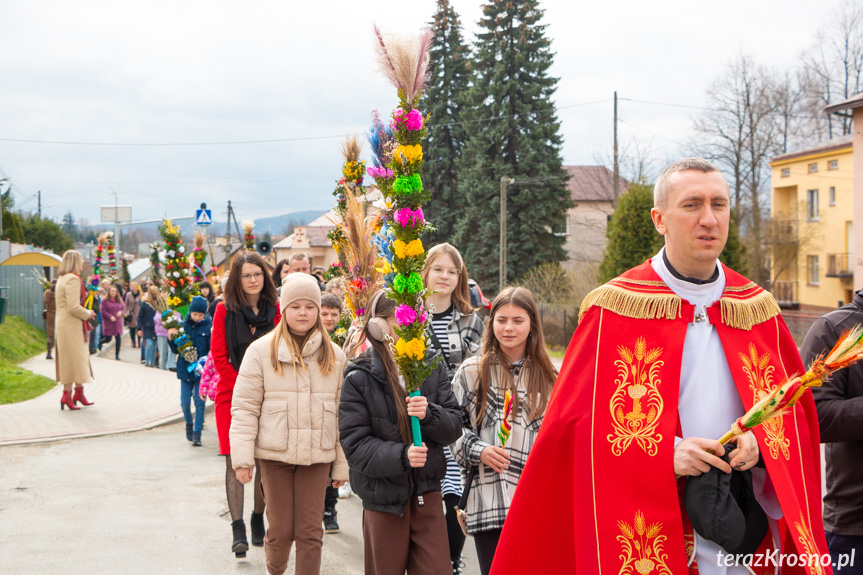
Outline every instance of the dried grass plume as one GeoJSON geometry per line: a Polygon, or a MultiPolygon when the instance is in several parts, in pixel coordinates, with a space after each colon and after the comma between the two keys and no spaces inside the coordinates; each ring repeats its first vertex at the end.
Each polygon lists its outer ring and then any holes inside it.
{"type": "Polygon", "coordinates": [[[405,100],[410,103],[422,92],[429,77],[429,54],[433,33],[429,28],[424,28],[418,37],[401,36],[390,34],[384,36],[375,24],[374,28],[377,56],[377,70],[399,90],[403,92],[405,100]]]}

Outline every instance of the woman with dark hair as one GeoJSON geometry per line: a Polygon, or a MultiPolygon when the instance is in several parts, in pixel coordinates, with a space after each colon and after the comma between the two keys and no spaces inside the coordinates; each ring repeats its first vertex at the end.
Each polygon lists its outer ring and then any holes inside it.
{"type": "Polygon", "coordinates": [[[273,272],[272,273],[272,277],[274,284],[277,289],[281,287],[283,279],[290,273],[290,264],[288,259],[284,258],[278,262],[273,272]]]}
{"type": "Polygon", "coordinates": [[[139,347],[136,337],[137,335],[137,319],[140,308],[142,296],[141,288],[137,282],[130,282],[130,289],[126,292],[124,301],[130,336],[133,348],[139,347]]]}
{"type": "Polygon", "coordinates": [[[421,386],[421,396],[408,397],[388,342],[400,338],[394,331],[396,303],[384,296],[384,290],[378,290],[368,308],[370,316],[361,333],[370,343],[370,348],[347,364],[340,402],[339,417],[340,441],[348,461],[351,487],[363,501],[363,526],[365,573],[391,574],[408,572],[413,575],[447,573],[451,567],[440,485],[447,469],[443,448],[460,437],[462,432],[462,418],[444,366],[439,364],[421,386]],[[423,442],[420,448],[411,442],[410,416],[419,418],[423,442]]]}
{"type": "MultiPolygon", "coordinates": [[[[219,381],[215,401],[215,415],[221,456],[226,456],[226,494],[232,521],[233,536],[232,551],[238,557],[245,557],[248,546],[245,524],[243,520],[244,492],[243,485],[236,476],[232,465],[229,432],[231,425],[231,407],[234,389],[239,369],[246,351],[251,343],[273,330],[281,318],[276,289],[263,259],[256,253],[248,251],[237,255],[233,262],[228,279],[223,285],[223,300],[215,307],[211,345],[213,361],[219,374],[219,381]]],[[[252,545],[264,546],[264,504],[261,482],[260,468],[256,465],[254,506],[251,519],[252,545]]]]}
{"type": "Polygon", "coordinates": [[[527,459],[539,432],[557,375],[546,348],[537,305],[531,292],[524,287],[509,287],[500,292],[493,302],[481,353],[465,360],[455,376],[452,386],[462,408],[469,418],[470,426],[452,447],[455,458],[465,471],[476,465],[478,470],[468,477],[473,484],[467,500],[467,533],[473,536],[481,573],[485,575],[489,573],[510,503],[527,459]],[[509,425],[511,436],[504,445],[498,433],[504,421],[509,425]],[[503,411],[507,393],[511,395],[511,411],[508,417],[503,411]]]}
{"type": "Polygon", "coordinates": [[[200,295],[207,300],[208,307],[215,299],[215,294],[212,285],[207,281],[202,281],[199,285],[200,295]]]}
{"type": "Polygon", "coordinates": [[[116,284],[112,284],[108,289],[106,297],[102,300],[100,309],[103,322],[103,338],[106,338],[106,343],[113,337],[115,341],[115,359],[120,361],[120,356],[121,340],[123,332],[123,318],[126,310],[124,302],[120,294],[119,288],[116,284]]]}

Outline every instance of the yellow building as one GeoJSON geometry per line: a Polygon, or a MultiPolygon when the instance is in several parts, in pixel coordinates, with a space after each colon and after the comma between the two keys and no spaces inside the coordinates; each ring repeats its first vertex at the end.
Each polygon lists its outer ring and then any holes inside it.
{"type": "Polygon", "coordinates": [[[853,146],[851,136],[834,139],[820,146],[775,157],[770,162],[772,173],[771,229],[772,259],[772,290],[781,307],[817,311],[826,311],[850,302],[853,294],[854,248],[853,146]]]}

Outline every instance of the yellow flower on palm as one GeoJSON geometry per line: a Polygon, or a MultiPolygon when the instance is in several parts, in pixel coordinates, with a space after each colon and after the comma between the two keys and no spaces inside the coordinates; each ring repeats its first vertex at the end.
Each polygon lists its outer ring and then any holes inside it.
{"type": "Polygon", "coordinates": [[[396,350],[399,355],[405,355],[417,360],[421,360],[424,358],[425,348],[425,342],[421,339],[416,338],[408,341],[400,338],[396,343],[396,350]]]}
{"type": "Polygon", "coordinates": [[[382,264],[379,266],[375,268],[378,272],[385,275],[390,273],[393,271],[389,262],[385,260],[383,260],[382,264]]]}
{"type": "Polygon", "coordinates": [[[420,239],[416,239],[406,244],[403,240],[394,240],[393,247],[395,256],[399,258],[413,257],[418,256],[425,252],[420,239]]]}
{"type": "Polygon", "coordinates": [[[423,160],[423,151],[421,145],[417,144],[418,145],[400,145],[397,149],[393,157],[394,161],[400,164],[404,163],[411,164],[423,160]]]}

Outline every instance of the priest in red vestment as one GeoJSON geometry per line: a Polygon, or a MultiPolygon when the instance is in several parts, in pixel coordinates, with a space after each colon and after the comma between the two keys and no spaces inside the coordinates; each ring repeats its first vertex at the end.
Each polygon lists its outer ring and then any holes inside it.
{"type": "Polygon", "coordinates": [[[652,218],[658,232],[665,236],[665,246],[655,257],[591,292],[583,302],[579,326],[570,344],[541,429],[520,480],[495,555],[491,575],[528,574],[688,574],[721,575],[781,573],[832,574],[822,556],[828,553],[821,517],[821,475],[818,422],[811,393],[806,393],[791,412],[738,438],[727,462],[715,455],[725,453],[717,439],[766,392],[805,368],[773,296],[717,260],[727,240],[730,212],[729,188],[720,172],[706,160],[689,157],[666,168],[656,181],[652,218]],[[766,516],[768,527],[754,554],[737,557],[695,531],[682,503],[686,483],[714,468],[723,474],[749,473],[755,500],[766,516]]]}

